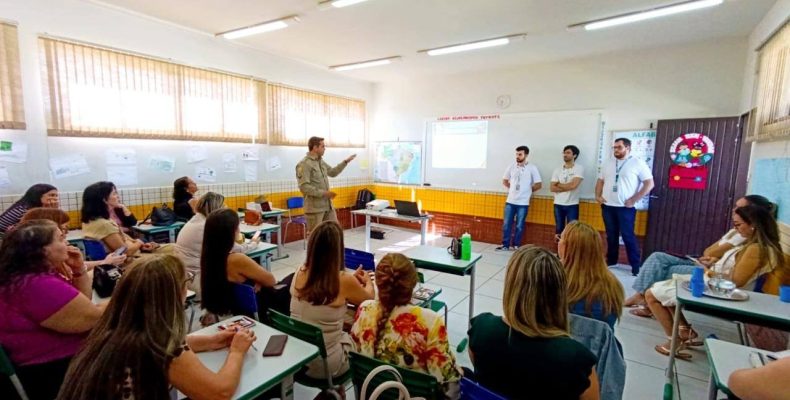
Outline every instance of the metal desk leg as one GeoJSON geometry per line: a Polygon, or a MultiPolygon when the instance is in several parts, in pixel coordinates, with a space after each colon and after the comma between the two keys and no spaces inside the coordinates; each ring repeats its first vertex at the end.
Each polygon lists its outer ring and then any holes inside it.
{"type": "Polygon", "coordinates": [[[370,252],[370,241],[371,223],[371,219],[370,215],[365,215],[365,250],[366,252],[370,252]]]}
{"type": "Polygon", "coordinates": [[[470,272],[470,290],[469,311],[469,315],[468,328],[471,328],[471,320],[474,315],[474,305],[475,283],[475,276],[476,264],[472,266],[470,272]]]}
{"type": "Polygon", "coordinates": [[[422,219],[420,223],[421,225],[421,240],[420,244],[425,246],[426,242],[427,228],[427,224],[428,220],[426,219],[422,219]]]}
{"type": "Polygon", "coordinates": [[[673,321],[672,336],[670,344],[670,353],[668,367],[666,371],[666,382],[664,387],[663,400],[672,400],[674,393],[674,383],[675,355],[675,351],[676,347],[679,343],[678,336],[678,331],[680,316],[682,311],[682,307],[680,301],[676,301],[675,314],[674,312],[673,321]]]}
{"type": "Polygon", "coordinates": [[[708,386],[708,400],[717,400],[718,388],[715,383],[715,379],[712,373],[709,377],[708,386]]]}
{"type": "Polygon", "coordinates": [[[278,214],[276,217],[277,228],[276,232],[278,243],[276,250],[276,256],[271,260],[278,260],[288,258],[289,254],[281,255],[281,248],[283,247],[282,238],[282,230],[281,226],[282,214],[278,214]]]}

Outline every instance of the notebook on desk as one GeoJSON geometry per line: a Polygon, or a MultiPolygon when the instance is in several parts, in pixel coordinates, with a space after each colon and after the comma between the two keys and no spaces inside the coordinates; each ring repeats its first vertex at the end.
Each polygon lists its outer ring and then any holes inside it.
{"type": "Polygon", "coordinates": [[[416,202],[403,201],[399,200],[395,200],[395,204],[397,212],[400,215],[414,217],[421,217],[427,215],[420,212],[417,206],[416,202]]]}

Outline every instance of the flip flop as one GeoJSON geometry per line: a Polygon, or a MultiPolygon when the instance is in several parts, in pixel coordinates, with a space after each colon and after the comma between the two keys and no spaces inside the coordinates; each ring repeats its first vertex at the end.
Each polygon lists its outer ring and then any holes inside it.
{"type": "Polygon", "coordinates": [[[649,309],[642,307],[638,308],[636,308],[629,310],[629,313],[635,316],[646,318],[653,318],[653,314],[652,313],[649,309]]]}

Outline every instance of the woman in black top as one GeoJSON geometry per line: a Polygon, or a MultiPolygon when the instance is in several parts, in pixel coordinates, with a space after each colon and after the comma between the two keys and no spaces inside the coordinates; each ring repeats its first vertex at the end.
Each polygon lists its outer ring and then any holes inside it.
{"type": "Polygon", "coordinates": [[[472,319],[469,331],[469,355],[475,369],[475,379],[483,386],[508,398],[565,399],[599,399],[598,379],[594,369],[597,359],[585,346],[570,337],[566,292],[567,286],[562,264],[558,257],[546,250],[535,246],[524,246],[515,252],[508,262],[503,299],[504,316],[500,317],[489,313],[483,313],[472,319]]]}
{"type": "Polygon", "coordinates": [[[194,216],[194,204],[197,200],[193,198],[198,189],[196,183],[191,178],[184,176],[174,181],[173,200],[174,198],[173,208],[178,220],[187,221],[194,216]]]}

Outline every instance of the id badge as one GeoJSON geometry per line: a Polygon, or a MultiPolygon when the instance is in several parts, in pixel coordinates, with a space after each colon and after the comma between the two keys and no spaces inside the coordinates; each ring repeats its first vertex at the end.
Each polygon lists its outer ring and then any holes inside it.
{"type": "Polygon", "coordinates": [[[618,190],[618,188],[616,184],[614,186],[613,184],[612,190],[615,194],[618,190]]]}
{"type": "Polygon", "coordinates": [[[515,187],[516,192],[517,191],[520,191],[520,184],[517,184],[515,187]]]}

